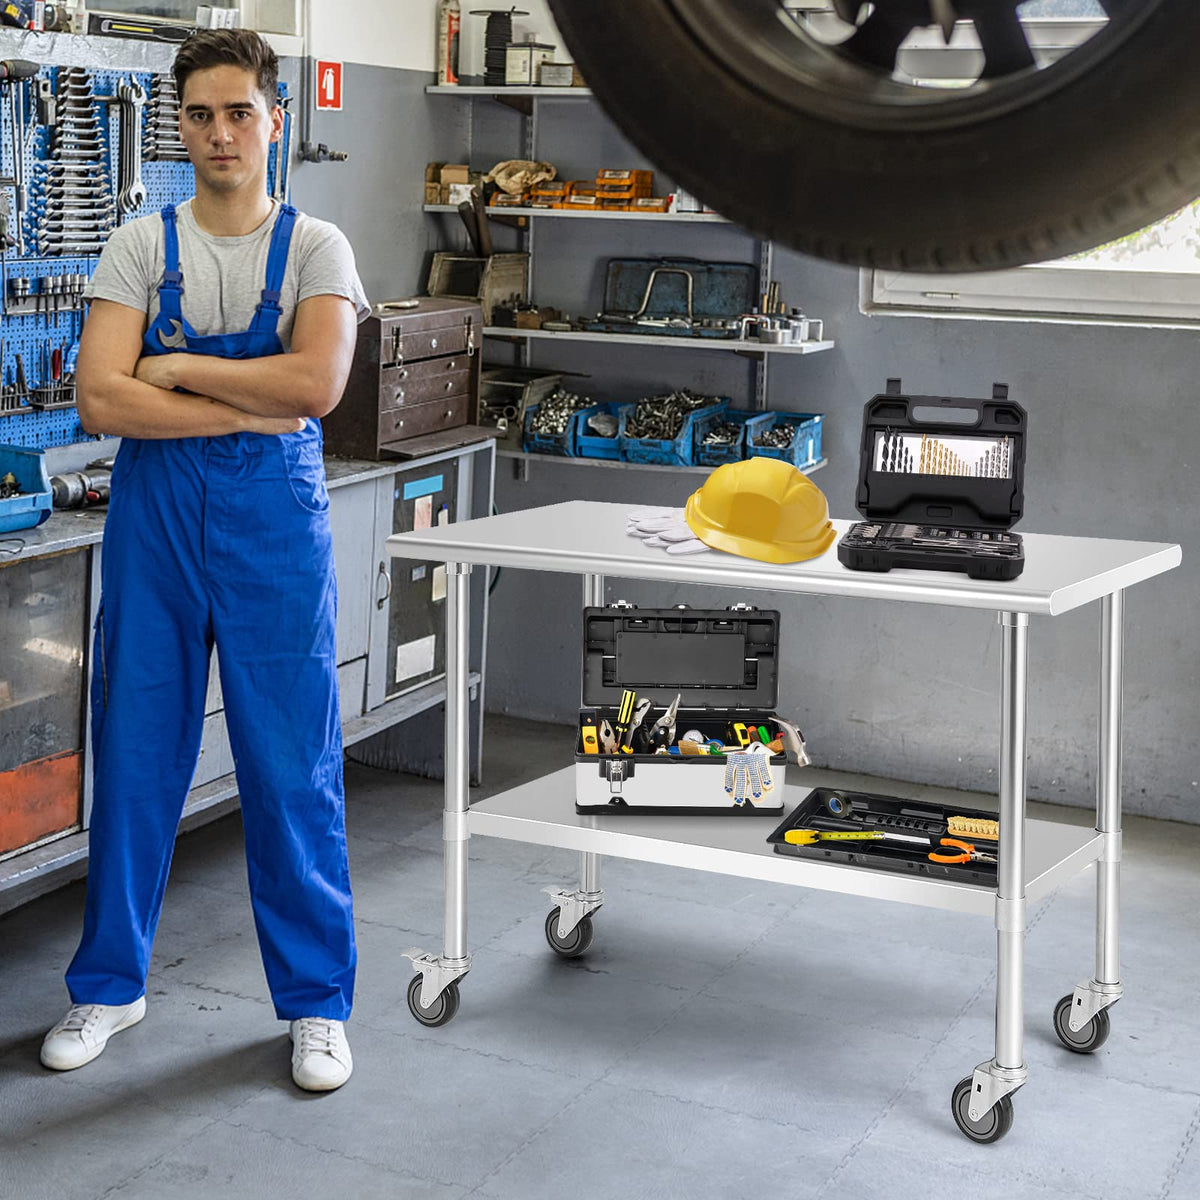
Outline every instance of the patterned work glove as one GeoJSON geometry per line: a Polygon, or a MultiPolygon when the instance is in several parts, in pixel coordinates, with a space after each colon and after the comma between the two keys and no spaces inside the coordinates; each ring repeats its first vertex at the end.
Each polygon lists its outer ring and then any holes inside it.
{"type": "Polygon", "coordinates": [[[725,792],[733,797],[735,805],[744,806],[750,797],[757,801],[765,793],[773,791],[774,785],[770,768],[770,749],[759,742],[748,747],[745,753],[728,754],[724,782],[725,792]]]}

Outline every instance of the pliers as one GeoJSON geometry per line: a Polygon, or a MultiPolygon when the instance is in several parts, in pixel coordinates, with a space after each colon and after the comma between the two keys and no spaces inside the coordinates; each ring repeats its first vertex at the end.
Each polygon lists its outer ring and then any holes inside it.
{"type": "Polygon", "coordinates": [[[945,864],[957,864],[971,862],[998,863],[997,856],[979,851],[974,845],[961,839],[948,837],[942,837],[939,845],[956,848],[957,852],[946,853],[932,850],[928,856],[930,861],[945,864]]]}
{"type": "Polygon", "coordinates": [[[675,698],[660,718],[655,722],[650,731],[649,739],[651,748],[669,747],[674,744],[675,738],[677,712],[681,699],[681,692],[675,698]]]}

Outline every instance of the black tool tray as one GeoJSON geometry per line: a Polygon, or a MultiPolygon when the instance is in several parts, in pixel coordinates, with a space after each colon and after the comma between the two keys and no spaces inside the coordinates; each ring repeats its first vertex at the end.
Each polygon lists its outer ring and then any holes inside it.
{"type": "Polygon", "coordinates": [[[596,319],[580,322],[589,331],[718,338],[737,338],[741,333],[740,316],[749,313],[756,302],[758,271],[752,263],[710,262],[692,258],[614,258],[607,264],[603,312],[596,319]]]}
{"type": "Polygon", "coordinates": [[[1021,536],[1008,532],[1022,517],[1026,411],[1008,399],[1007,385],[995,384],[991,400],[902,394],[900,379],[889,379],[886,393],[872,398],[865,406],[856,503],[866,521],[855,523],[838,544],[838,561],[855,570],[886,571],[894,567],[961,571],[973,578],[1006,580],[1018,577],[1025,566],[1021,536]]]}
{"type": "MultiPolygon", "coordinates": [[[[773,735],[779,731],[769,722],[777,700],[779,653],[779,613],[741,605],[726,609],[640,608],[622,603],[583,609],[582,716],[598,725],[605,718],[615,724],[623,693],[627,688],[656,701],[645,722],[650,726],[679,693],[681,697],[676,719],[676,737],[692,727],[724,743],[727,724],[766,725],[773,735]]],[[[585,754],[581,734],[576,741],[577,785],[577,812],[762,813],[765,806],[776,818],[781,810],[784,753],[769,756],[777,788],[766,796],[767,804],[735,806],[724,797],[720,784],[726,765],[725,755],[585,754]],[[614,762],[624,771],[620,796],[610,795],[608,784],[597,788],[614,762]],[[694,774],[680,775],[684,766],[694,774]]]]}
{"type": "MultiPolygon", "coordinates": [[[[815,788],[767,839],[777,854],[929,876],[995,888],[997,881],[996,863],[945,864],[928,861],[929,852],[955,853],[956,847],[940,847],[940,839],[946,836],[949,816],[996,821],[996,813],[839,789],[815,788]],[[784,842],[784,832],[793,829],[817,829],[825,831],[851,831],[870,829],[931,838],[928,849],[919,846],[881,841],[847,842],[822,842],[801,846],[784,842]],[[831,798],[836,806],[849,802],[849,815],[838,816],[829,811],[831,798]]],[[[953,834],[987,854],[998,855],[998,841],[953,834]]]]}

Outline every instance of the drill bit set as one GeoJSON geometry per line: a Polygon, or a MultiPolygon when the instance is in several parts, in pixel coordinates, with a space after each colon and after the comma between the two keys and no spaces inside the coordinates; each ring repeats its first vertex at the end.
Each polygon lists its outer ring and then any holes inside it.
{"type": "Polygon", "coordinates": [[[737,605],[730,609],[642,609],[620,602],[609,607],[584,609],[583,689],[576,757],[576,807],[578,812],[714,813],[781,812],[783,773],[791,751],[800,765],[808,764],[803,738],[795,724],[776,716],[779,613],[737,605]]]}
{"type": "Polygon", "coordinates": [[[899,568],[960,571],[976,579],[1008,580],[1018,577],[1025,566],[1021,536],[1008,531],[1022,516],[1026,414],[1021,406],[1009,400],[1007,385],[995,384],[991,400],[905,395],[898,380],[889,380],[887,392],[868,401],[864,415],[857,506],[867,520],[854,524],[837,545],[841,564],[855,570],[884,571],[899,568]]]}

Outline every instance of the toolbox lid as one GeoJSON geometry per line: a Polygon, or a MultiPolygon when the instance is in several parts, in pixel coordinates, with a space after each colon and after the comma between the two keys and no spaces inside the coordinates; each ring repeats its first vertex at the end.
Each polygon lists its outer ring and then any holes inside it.
{"type": "Polygon", "coordinates": [[[710,262],[692,258],[623,258],[610,259],[606,272],[603,316],[633,317],[639,313],[648,318],[733,318],[750,311],[756,302],[758,272],[754,264],[734,262],[710,262]]]}
{"type": "Polygon", "coordinates": [[[644,608],[624,605],[583,609],[583,705],[591,707],[618,707],[624,689],[652,695],[664,707],[680,692],[680,709],[772,709],[777,701],[779,612],[738,606],[732,609],[644,608]]]}
{"type": "Polygon", "coordinates": [[[991,400],[903,394],[900,379],[889,379],[886,393],[875,396],[865,405],[856,504],[867,519],[982,530],[1007,530],[1022,517],[1026,410],[1009,399],[1007,384],[995,383],[991,400]]]}

